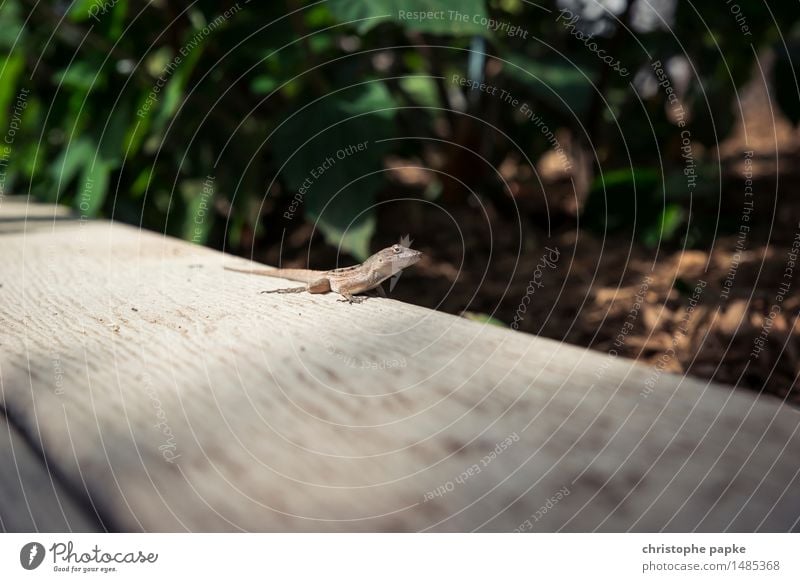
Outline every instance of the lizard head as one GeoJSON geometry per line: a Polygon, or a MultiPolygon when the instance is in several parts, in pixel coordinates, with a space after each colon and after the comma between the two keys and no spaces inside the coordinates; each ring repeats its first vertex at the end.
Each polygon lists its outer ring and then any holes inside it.
{"type": "Polygon", "coordinates": [[[372,263],[387,276],[391,276],[416,263],[422,258],[423,253],[398,244],[396,244],[379,251],[367,260],[372,263]]]}

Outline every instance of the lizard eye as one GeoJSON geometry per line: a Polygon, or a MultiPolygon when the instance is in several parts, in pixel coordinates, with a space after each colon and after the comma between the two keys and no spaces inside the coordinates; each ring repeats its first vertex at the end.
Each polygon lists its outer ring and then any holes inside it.
{"type": "Polygon", "coordinates": [[[401,248],[399,244],[398,246],[397,244],[392,247],[393,252],[397,254],[401,252],[401,248]]]}

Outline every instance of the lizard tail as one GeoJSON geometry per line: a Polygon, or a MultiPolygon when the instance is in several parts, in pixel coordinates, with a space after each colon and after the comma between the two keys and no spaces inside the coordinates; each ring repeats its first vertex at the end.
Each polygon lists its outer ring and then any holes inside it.
{"type": "Polygon", "coordinates": [[[255,270],[247,269],[243,269],[225,266],[224,265],[224,270],[238,272],[242,273],[259,275],[272,276],[274,270],[262,269],[255,270]]]}
{"type": "Polygon", "coordinates": [[[242,269],[224,266],[225,270],[248,274],[280,278],[307,283],[311,283],[324,277],[327,272],[314,270],[298,269],[242,269]]]}

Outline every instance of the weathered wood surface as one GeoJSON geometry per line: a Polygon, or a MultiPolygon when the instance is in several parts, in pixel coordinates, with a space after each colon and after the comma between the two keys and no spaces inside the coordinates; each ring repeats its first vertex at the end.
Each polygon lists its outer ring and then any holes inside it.
{"type": "Polygon", "coordinates": [[[82,532],[103,531],[101,524],[93,516],[90,508],[82,509],[73,498],[51,474],[46,464],[32,449],[27,441],[0,414],[0,490],[0,532],[62,532],[69,531],[82,532]]]}
{"type": "Polygon", "coordinates": [[[116,223],[52,220],[53,210],[6,199],[0,207],[0,376],[6,413],[29,434],[39,435],[48,460],[110,527],[128,531],[239,530],[423,530],[644,531],[793,530],[800,519],[800,414],[774,398],[663,373],[651,395],[641,392],[654,370],[585,350],[393,301],[373,298],[360,305],[341,304],[334,295],[261,295],[258,291],[281,286],[283,281],[224,272],[221,266],[242,260],[116,223]]]}

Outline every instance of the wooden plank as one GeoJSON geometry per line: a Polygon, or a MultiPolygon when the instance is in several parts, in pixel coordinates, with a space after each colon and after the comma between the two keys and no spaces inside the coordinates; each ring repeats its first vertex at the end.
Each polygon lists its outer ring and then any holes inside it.
{"type": "Polygon", "coordinates": [[[89,532],[102,531],[96,519],[88,512],[82,509],[64,489],[56,478],[51,475],[45,464],[16,430],[8,424],[4,415],[0,414],[0,507],[0,531],[7,532],[89,532]]]}
{"type": "MultiPolygon", "coordinates": [[[[582,349],[389,300],[375,299],[349,306],[328,295],[261,295],[259,291],[282,286],[282,281],[224,272],[221,266],[242,261],[202,248],[115,223],[60,220],[10,228],[0,241],[2,344],[0,360],[6,410],[22,427],[38,426],[49,459],[79,488],[85,481],[92,503],[124,531],[276,530],[601,531],[785,531],[796,529],[800,512],[800,414],[771,397],[667,374],[582,349]],[[655,381],[651,394],[642,388],[655,381]]],[[[25,215],[26,207],[8,200],[0,207],[0,217],[25,215]]]]}

